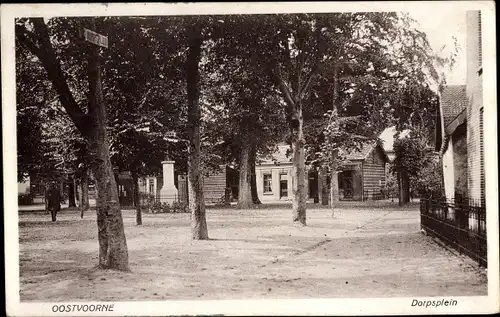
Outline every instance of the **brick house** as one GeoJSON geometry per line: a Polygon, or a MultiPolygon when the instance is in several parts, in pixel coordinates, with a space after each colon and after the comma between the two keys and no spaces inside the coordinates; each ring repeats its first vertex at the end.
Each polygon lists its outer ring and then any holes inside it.
{"type": "Polygon", "coordinates": [[[467,75],[466,88],[468,101],[467,108],[467,156],[468,173],[467,177],[468,183],[468,197],[475,200],[485,201],[485,179],[484,162],[483,109],[484,111],[482,93],[482,55],[481,22],[481,11],[467,11],[466,15],[467,25],[467,75]]]}
{"type": "MultiPolygon", "coordinates": [[[[481,15],[480,11],[467,11],[466,15],[467,31],[467,74],[466,85],[444,87],[440,95],[440,106],[438,110],[438,118],[436,130],[436,148],[442,155],[445,193],[447,199],[454,200],[467,201],[485,206],[485,187],[483,117],[482,86],[482,66],[481,15]]],[[[469,225],[472,229],[477,226],[477,219],[469,218],[469,225]]],[[[452,211],[449,217],[454,217],[452,211]]]]}

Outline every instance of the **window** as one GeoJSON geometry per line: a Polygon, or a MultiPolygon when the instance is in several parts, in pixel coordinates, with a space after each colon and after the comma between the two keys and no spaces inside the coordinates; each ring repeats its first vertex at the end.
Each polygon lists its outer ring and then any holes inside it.
{"type": "Polygon", "coordinates": [[[263,192],[266,193],[272,193],[272,175],[270,174],[263,174],[263,192]]]}
{"type": "Polygon", "coordinates": [[[154,193],[154,181],[153,179],[149,179],[149,193],[154,193]]]}

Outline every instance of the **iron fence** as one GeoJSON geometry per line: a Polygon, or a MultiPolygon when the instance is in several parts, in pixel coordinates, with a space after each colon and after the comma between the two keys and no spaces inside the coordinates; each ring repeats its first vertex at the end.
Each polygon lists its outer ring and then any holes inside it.
{"type": "Polygon", "coordinates": [[[487,267],[487,250],[486,227],[486,209],[484,203],[468,199],[454,200],[441,198],[437,199],[421,198],[420,203],[421,227],[427,234],[437,238],[460,253],[468,256],[476,261],[482,266],[487,267]]]}
{"type": "Polygon", "coordinates": [[[397,192],[392,192],[384,190],[364,190],[363,193],[363,200],[381,200],[390,199],[394,200],[398,198],[397,192]]]}
{"type": "MultiPolygon", "coordinates": [[[[159,213],[182,212],[187,212],[188,200],[187,194],[181,193],[177,195],[156,195],[149,193],[140,193],[139,196],[138,203],[145,212],[159,213]]],[[[226,205],[230,204],[231,198],[231,192],[230,188],[227,188],[219,193],[205,193],[204,199],[205,205],[226,205]]],[[[137,205],[132,196],[119,196],[121,207],[133,208],[137,205]]]]}

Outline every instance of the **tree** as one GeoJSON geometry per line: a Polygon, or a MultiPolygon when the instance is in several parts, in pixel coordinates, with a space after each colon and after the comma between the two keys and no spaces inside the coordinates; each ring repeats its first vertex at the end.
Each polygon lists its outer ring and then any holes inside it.
{"type": "Polygon", "coordinates": [[[416,191],[421,195],[428,196],[441,196],[442,192],[442,170],[440,167],[439,157],[434,151],[429,141],[429,136],[411,130],[407,135],[396,139],[394,146],[395,156],[394,164],[392,168],[393,172],[397,173],[398,178],[399,198],[399,205],[406,205],[410,200],[410,194],[411,190],[416,191]]]}
{"type": "Polygon", "coordinates": [[[142,216],[137,183],[139,177],[161,174],[161,163],[167,156],[171,159],[183,154],[183,159],[177,161],[185,161],[185,151],[165,137],[170,132],[186,128],[182,118],[182,104],[185,100],[183,93],[175,93],[182,90],[181,77],[178,71],[172,71],[180,62],[162,55],[172,52],[172,41],[168,38],[168,44],[161,40],[163,34],[159,33],[162,23],[157,18],[143,19],[118,18],[112,21],[112,26],[115,31],[116,43],[124,43],[114,45],[114,52],[122,58],[107,58],[104,76],[110,79],[104,81],[104,88],[109,104],[109,127],[112,162],[118,171],[130,171],[133,182],[133,199],[136,210],[136,224],[142,224],[142,216]],[[134,43],[133,47],[126,43],[134,43]]]}
{"type": "Polygon", "coordinates": [[[198,240],[208,239],[208,231],[206,221],[205,208],[203,190],[203,176],[201,172],[201,153],[200,130],[201,110],[199,102],[200,86],[200,80],[199,67],[202,51],[203,40],[201,26],[196,25],[188,25],[191,29],[187,35],[188,50],[185,65],[187,92],[188,114],[187,132],[189,142],[188,151],[189,155],[188,160],[188,178],[189,206],[192,216],[192,224],[191,226],[193,239],[198,240]]]}
{"type": "MultiPolygon", "coordinates": [[[[31,18],[16,20],[16,39],[34,54],[41,62],[54,89],[57,93],[60,101],[65,110],[78,130],[88,141],[92,159],[91,164],[93,172],[96,178],[98,191],[97,200],[97,213],[99,248],[99,266],[105,268],[111,268],[125,271],[129,270],[128,261],[128,253],[122,218],[118,200],[118,196],[109,154],[109,142],[106,130],[106,112],[102,92],[98,48],[89,43],[85,45],[78,40],[78,26],[68,30],[66,34],[56,33],[51,34],[50,29],[41,18],[31,18]],[[61,56],[58,57],[52,43],[66,43],[71,41],[76,42],[82,47],[86,47],[89,61],[88,63],[89,93],[86,113],[82,110],[70,88],[61,67],[61,56]]],[[[91,29],[95,29],[94,20],[86,21],[91,29]]],[[[76,22],[72,20],[68,22],[76,22]]]]}
{"type": "MultiPolygon", "coordinates": [[[[439,83],[438,67],[451,62],[454,58],[443,58],[433,53],[424,34],[411,26],[411,20],[406,14],[382,13],[365,13],[339,14],[336,27],[327,29],[332,41],[333,52],[330,66],[322,77],[327,83],[319,83],[317,91],[329,94],[332,101],[332,109],[328,113],[324,128],[323,136],[319,137],[321,153],[320,160],[329,164],[331,185],[330,202],[332,209],[338,197],[337,171],[339,170],[339,149],[344,148],[359,147],[361,143],[374,142],[382,130],[395,121],[400,128],[408,118],[421,116],[426,112],[429,96],[421,93],[430,82],[439,83]],[[420,97],[419,103],[404,99],[408,94],[420,97]]],[[[319,146],[313,145],[317,152],[319,146]]],[[[328,104],[327,100],[323,99],[324,104],[328,104]]]]}
{"type": "MultiPolygon", "coordinates": [[[[222,161],[237,166],[239,170],[238,208],[246,209],[260,202],[257,194],[255,168],[257,153],[264,154],[268,152],[268,148],[282,140],[284,132],[282,127],[284,123],[284,115],[277,99],[272,97],[276,92],[272,83],[253,69],[251,63],[241,56],[235,54],[235,47],[239,47],[244,39],[229,31],[224,38],[214,40],[207,53],[207,61],[204,65],[204,87],[207,103],[212,105],[209,110],[211,119],[208,126],[207,136],[215,146],[210,149],[214,152],[221,153],[223,157],[222,161]]],[[[230,23],[236,23],[235,18],[231,16],[226,19],[230,23]]]]}

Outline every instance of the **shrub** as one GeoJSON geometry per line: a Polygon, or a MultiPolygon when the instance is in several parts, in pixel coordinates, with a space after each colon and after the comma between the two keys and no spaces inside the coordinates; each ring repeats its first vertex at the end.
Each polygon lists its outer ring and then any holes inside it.
{"type": "Polygon", "coordinates": [[[18,194],[18,205],[32,205],[33,203],[33,197],[31,194],[27,193],[20,193],[22,194],[18,194]]]}
{"type": "Polygon", "coordinates": [[[188,212],[188,207],[187,203],[174,201],[175,202],[170,203],[158,201],[153,197],[149,197],[145,202],[144,206],[146,211],[153,213],[184,213],[188,212]]]}

